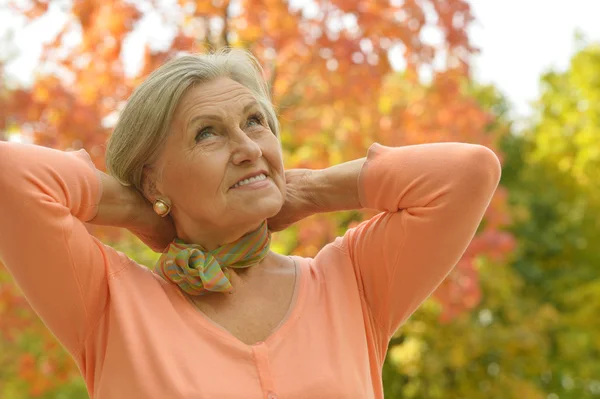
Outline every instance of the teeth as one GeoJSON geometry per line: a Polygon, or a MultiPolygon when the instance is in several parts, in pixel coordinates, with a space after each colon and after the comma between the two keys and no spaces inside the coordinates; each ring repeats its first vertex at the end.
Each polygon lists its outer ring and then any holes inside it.
{"type": "Polygon", "coordinates": [[[255,181],[258,181],[266,179],[266,175],[265,174],[261,174],[247,179],[245,179],[235,184],[235,185],[231,187],[234,188],[245,185],[251,183],[255,181]]]}

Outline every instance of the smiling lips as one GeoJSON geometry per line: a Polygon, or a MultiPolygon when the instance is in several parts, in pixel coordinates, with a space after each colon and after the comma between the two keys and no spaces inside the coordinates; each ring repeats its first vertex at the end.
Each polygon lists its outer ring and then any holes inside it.
{"type": "Polygon", "coordinates": [[[261,181],[266,179],[267,177],[266,173],[262,172],[258,172],[258,173],[253,174],[249,177],[247,177],[239,181],[231,187],[232,189],[246,185],[257,181],[261,181]]]}

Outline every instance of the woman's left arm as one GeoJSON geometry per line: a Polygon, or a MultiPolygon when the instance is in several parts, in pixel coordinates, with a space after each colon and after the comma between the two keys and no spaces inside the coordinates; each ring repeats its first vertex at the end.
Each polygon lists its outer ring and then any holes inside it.
{"type": "Polygon", "coordinates": [[[336,244],[351,258],[362,292],[376,322],[390,337],[396,330],[436,288],[460,259],[476,232],[500,179],[501,167],[497,156],[485,146],[460,143],[436,143],[393,148],[374,144],[369,150],[367,158],[349,162],[312,173],[303,191],[311,194],[312,212],[326,212],[349,209],[364,208],[376,209],[383,212],[347,232],[336,244]]]}

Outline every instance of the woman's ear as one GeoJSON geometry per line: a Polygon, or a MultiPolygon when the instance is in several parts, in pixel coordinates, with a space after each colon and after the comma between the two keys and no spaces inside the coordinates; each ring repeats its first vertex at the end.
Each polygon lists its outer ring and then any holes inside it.
{"type": "Polygon", "coordinates": [[[152,203],[161,196],[161,194],[157,187],[157,177],[156,168],[147,165],[143,167],[142,174],[142,179],[141,183],[142,189],[142,193],[146,199],[152,203]]]}

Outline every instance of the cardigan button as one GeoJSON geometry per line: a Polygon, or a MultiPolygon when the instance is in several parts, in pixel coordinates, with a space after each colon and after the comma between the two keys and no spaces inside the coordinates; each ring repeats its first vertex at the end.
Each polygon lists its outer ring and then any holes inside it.
{"type": "Polygon", "coordinates": [[[278,398],[276,394],[275,393],[270,391],[269,393],[268,391],[268,394],[267,399],[276,399],[278,398]]]}

